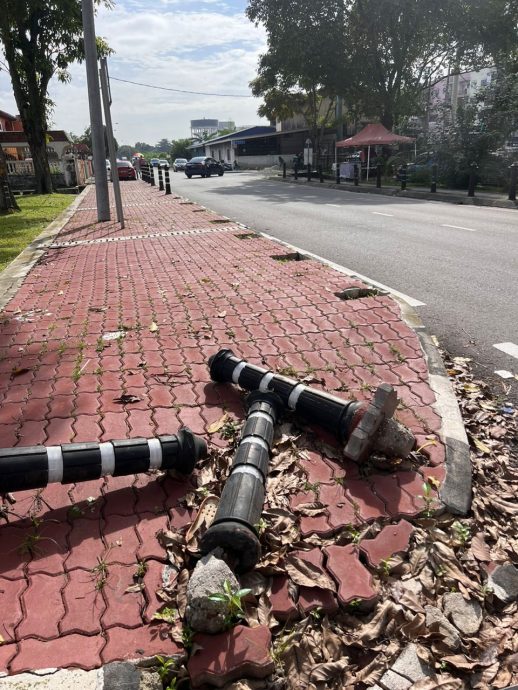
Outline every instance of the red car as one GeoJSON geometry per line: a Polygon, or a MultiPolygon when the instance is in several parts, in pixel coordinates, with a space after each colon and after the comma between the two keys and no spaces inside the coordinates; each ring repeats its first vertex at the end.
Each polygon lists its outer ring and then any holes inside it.
{"type": "Polygon", "coordinates": [[[136,180],[137,176],[136,171],[132,164],[128,161],[118,160],[117,165],[119,180],[136,180]]]}

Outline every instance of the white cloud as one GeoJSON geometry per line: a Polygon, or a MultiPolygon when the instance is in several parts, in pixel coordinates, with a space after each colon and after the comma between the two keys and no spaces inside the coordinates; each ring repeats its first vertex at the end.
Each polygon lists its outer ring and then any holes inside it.
{"type": "MultiPolygon", "coordinates": [[[[258,55],[264,49],[265,33],[248,22],[242,11],[230,10],[227,4],[218,0],[198,0],[198,11],[184,11],[186,3],[179,0],[161,0],[161,5],[149,0],[120,0],[114,11],[101,10],[97,18],[97,33],[105,37],[116,52],[109,60],[111,76],[166,87],[214,93],[249,94],[248,84],[255,75],[258,55]]],[[[223,120],[232,119],[238,124],[261,123],[256,111],[261,101],[251,98],[229,98],[180,94],[121,83],[112,80],[113,107],[112,112],[118,142],[132,144],[136,141],[155,143],[162,137],[177,138],[189,136],[189,120],[201,117],[215,117],[223,120]]],[[[81,134],[89,122],[89,118],[84,65],[74,65],[71,70],[72,82],[67,85],[52,81],[49,95],[56,104],[54,115],[54,126],[81,134]]],[[[4,74],[0,72],[0,109],[15,111],[16,107],[4,74]]]]}

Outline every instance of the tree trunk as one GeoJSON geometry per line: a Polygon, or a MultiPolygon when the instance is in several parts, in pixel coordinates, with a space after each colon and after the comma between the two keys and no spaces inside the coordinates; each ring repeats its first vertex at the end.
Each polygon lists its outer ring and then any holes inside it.
{"type": "Polygon", "coordinates": [[[10,188],[7,171],[7,165],[5,155],[1,145],[0,146],[0,211],[5,211],[20,210],[10,188]]]}

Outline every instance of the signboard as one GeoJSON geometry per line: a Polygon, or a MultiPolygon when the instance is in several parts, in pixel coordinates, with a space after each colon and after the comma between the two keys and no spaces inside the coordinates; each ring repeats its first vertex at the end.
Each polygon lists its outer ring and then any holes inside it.
{"type": "Polygon", "coordinates": [[[310,139],[308,138],[305,143],[304,154],[304,164],[305,166],[309,165],[312,166],[313,164],[313,152],[312,143],[310,139]]]}

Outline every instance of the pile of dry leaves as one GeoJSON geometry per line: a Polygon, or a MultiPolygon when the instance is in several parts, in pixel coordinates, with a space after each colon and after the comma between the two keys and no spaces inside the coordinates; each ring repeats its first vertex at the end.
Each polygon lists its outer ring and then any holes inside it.
{"type": "MultiPolygon", "coordinates": [[[[472,688],[504,688],[518,681],[518,602],[502,605],[488,584],[488,565],[518,562],[517,518],[518,458],[518,415],[506,401],[492,398],[485,384],[473,380],[468,359],[444,357],[459,401],[471,445],[474,483],[473,511],[465,520],[442,514],[416,520],[409,556],[390,559],[390,566],[372,573],[381,596],[374,610],[364,615],[352,606],[330,619],[317,610],[301,620],[282,624],[272,616],[270,597],[272,575],[285,574],[290,578],[290,587],[309,586],[336,591],[334,582],[295,557],[292,552],[330,544],[346,544],[378,533],[382,525],[371,524],[359,535],[346,530],[326,540],[314,535],[302,541],[299,528],[300,515],[290,511],[289,497],[303,488],[307,480],[298,460],[315,439],[286,424],[276,444],[267,491],[267,508],[259,525],[264,557],[254,571],[241,578],[241,586],[252,590],[245,604],[248,625],[267,624],[272,632],[276,673],[265,681],[242,680],[227,686],[227,690],[320,690],[326,688],[368,688],[378,683],[389,688],[384,675],[409,643],[413,643],[430,676],[410,685],[417,690],[472,688]],[[451,606],[452,594],[470,601],[472,617],[464,629],[462,621],[454,617],[457,628],[445,617],[443,610],[451,606]]],[[[160,534],[170,562],[179,574],[175,582],[160,592],[167,610],[174,610],[171,635],[186,648],[186,658],[193,645],[192,635],[183,622],[186,603],[186,586],[197,556],[198,539],[204,528],[203,518],[188,530],[160,534]]],[[[233,455],[238,429],[229,428],[229,448],[212,454],[197,476],[198,489],[187,497],[187,504],[195,509],[219,495],[233,455]]],[[[189,687],[184,664],[177,671],[174,687],[189,687]]],[[[300,507],[305,515],[318,515],[322,508],[318,502],[300,507]]]]}

